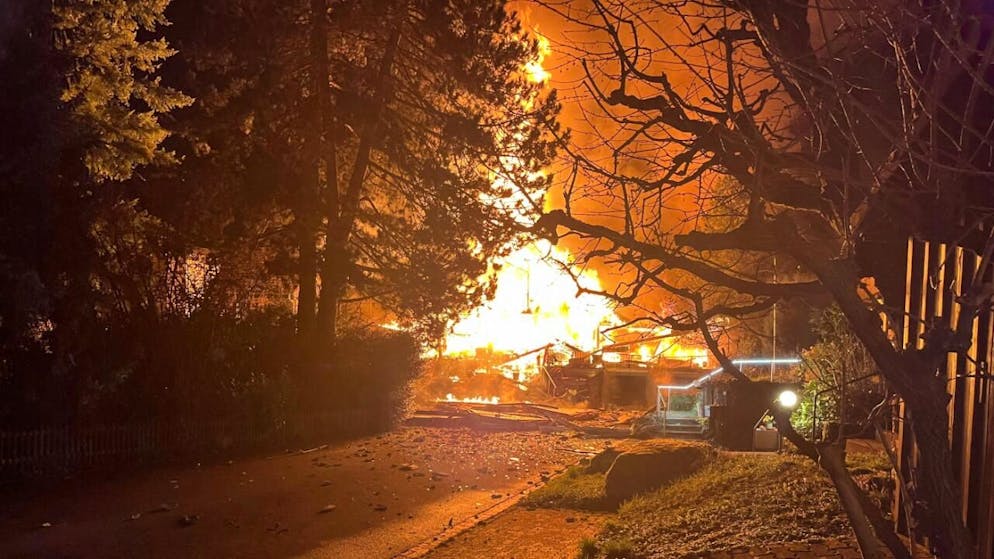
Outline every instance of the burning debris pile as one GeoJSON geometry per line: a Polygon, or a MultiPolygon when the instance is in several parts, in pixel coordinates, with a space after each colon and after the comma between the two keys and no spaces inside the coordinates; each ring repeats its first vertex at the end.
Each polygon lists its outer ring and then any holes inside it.
{"type": "MultiPolygon", "coordinates": [[[[492,263],[491,273],[497,277],[495,297],[452,325],[451,332],[415,387],[415,400],[423,406],[436,402],[566,402],[574,406],[583,401],[597,407],[615,405],[644,406],[651,398],[657,368],[676,365],[705,366],[708,356],[704,348],[683,346],[666,329],[644,329],[618,338],[619,327],[624,323],[609,300],[596,294],[605,291],[596,270],[576,266],[568,249],[540,239],[492,263]],[[623,397],[612,398],[619,390],[623,397]]],[[[550,52],[548,41],[538,33],[539,55],[523,69],[531,81],[544,84],[551,76],[542,63],[550,52]]],[[[514,184],[499,184],[517,193],[514,184]]],[[[506,161],[512,165],[518,163],[513,155],[506,161]]]]}
{"type": "Polygon", "coordinates": [[[480,403],[541,402],[562,405],[604,407],[630,406],[643,408],[652,401],[656,383],[666,382],[672,368],[702,368],[709,364],[708,352],[702,347],[688,344],[665,328],[620,328],[623,321],[606,299],[587,293],[578,293],[577,285],[594,293],[602,289],[596,273],[590,270],[569,270],[569,252],[543,241],[523,248],[495,265],[499,284],[494,298],[454,325],[441,354],[435,355],[415,388],[416,400],[422,407],[437,401],[480,403]]]}
{"type": "Polygon", "coordinates": [[[594,291],[602,289],[596,272],[589,270],[574,270],[576,281],[564,271],[572,259],[567,251],[544,240],[520,249],[493,266],[497,276],[497,289],[492,299],[455,324],[446,341],[445,354],[451,356],[472,356],[482,350],[505,355],[521,355],[552,342],[561,342],[583,350],[592,350],[599,344],[598,331],[620,323],[609,301],[592,294],[578,294],[578,286],[594,291]]]}

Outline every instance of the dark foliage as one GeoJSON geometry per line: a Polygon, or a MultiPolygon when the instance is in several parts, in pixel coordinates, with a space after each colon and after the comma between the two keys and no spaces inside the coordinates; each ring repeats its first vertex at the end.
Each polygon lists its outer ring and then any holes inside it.
{"type": "Polygon", "coordinates": [[[318,414],[338,406],[401,410],[407,400],[406,384],[420,369],[420,342],[488,293],[485,263],[519,236],[516,220],[537,209],[492,176],[504,177],[539,206],[548,179],[533,173],[550,155],[550,144],[534,123],[552,119],[556,104],[518,72],[536,49],[502,1],[410,1],[403,11],[393,2],[246,0],[11,0],[0,13],[0,121],[0,185],[5,195],[0,220],[0,426],[12,427],[231,418],[262,426],[297,413],[318,414]],[[324,330],[302,333],[298,301],[309,289],[320,296],[324,330]],[[407,325],[409,335],[375,327],[390,320],[407,325]],[[365,329],[337,319],[340,306],[343,318],[361,316],[365,329]],[[520,157],[511,162],[504,157],[512,142],[520,157]]]}

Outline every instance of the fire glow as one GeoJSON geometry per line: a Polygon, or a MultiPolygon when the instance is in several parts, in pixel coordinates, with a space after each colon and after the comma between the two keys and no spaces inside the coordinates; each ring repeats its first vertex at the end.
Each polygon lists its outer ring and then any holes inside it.
{"type": "MultiPolygon", "coordinates": [[[[566,251],[543,240],[520,249],[501,261],[495,297],[455,324],[446,341],[446,353],[450,355],[468,355],[480,348],[486,348],[495,352],[524,353],[548,343],[565,342],[585,350],[596,348],[599,329],[620,322],[606,299],[590,294],[577,295],[578,285],[555,261],[568,262],[569,255],[566,251]]],[[[580,286],[592,290],[601,290],[600,282],[595,272],[587,270],[577,274],[580,286]]]]}
{"type": "Polygon", "coordinates": [[[448,393],[444,399],[439,399],[438,402],[459,403],[488,404],[495,405],[500,403],[500,398],[496,396],[490,397],[480,397],[456,398],[452,393],[448,393]]]}
{"type": "MultiPolygon", "coordinates": [[[[482,349],[491,353],[521,355],[548,345],[565,344],[583,352],[591,352],[599,349],[604,341],[603,331],[622,323],[608,299],[590,293],[604,290],[595,270],[570,268],[570,274],[563,270],[572,263],[572,257],[566,249],[552,245],[547,241],[541,240],[521,248],[493,265],[497,275],[497,286],[494,298],[455,323],[445,341],[445,355],[458,357],[473,355],[482,349]]],[[[662,357],[690,362],[703,367],[709,358],[705,349],[684,346],[670,339],[654,345],[643,345],[638,351],[636,358],[645,364],[662,357]]],[[[547,84],[552,75],[542,65],[551,52],[550,41],[533,30],[532,34],[537,44],[536,57],[522,69],[530,82],[547,84]]],[[[504,366],[504,375],[512,379],[532,378],[537,373],[536,362],[529,357],[528,362],[504,366]]],[[[668,328],[649,334],[657,338],[670,335],[668,328]]],[[[513,187],[496,176],[495,186],[513,187]]],[[[508,156],[507,164],[512,167],[519,163],[514,156],[508,156]]]]}
{"type": "Polygon", "coordinates": [[[544,60],[551,52],[550,43],[548,39],[535,31],[533,31],[538,48],[536,58],[526,64],[524,70],[529,79],[535,83],[544,83],[550,79],[551,73],[543,67],[544,60]]]}

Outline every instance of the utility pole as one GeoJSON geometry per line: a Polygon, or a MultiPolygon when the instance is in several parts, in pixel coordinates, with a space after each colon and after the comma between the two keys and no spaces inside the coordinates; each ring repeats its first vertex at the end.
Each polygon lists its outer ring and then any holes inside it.
{"type": "MultiPolygon", "coordinates": [[[[776,368],[777,332],[777,303],[774,303],[772,310],[773,311],[772,322],[772,358],[770,370],[770,381],[773,382],[776,368]]],[[[774,253],[773,258],[773,283],[777,284],[777,265],[776,256],[774,253]]]]}

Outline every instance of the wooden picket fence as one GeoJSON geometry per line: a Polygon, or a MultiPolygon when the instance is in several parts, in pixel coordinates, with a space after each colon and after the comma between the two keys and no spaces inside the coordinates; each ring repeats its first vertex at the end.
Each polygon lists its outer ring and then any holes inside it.
{"type": "MultiPolygon", "coordinates": [[[[990,373],[990,365],[994,360],[994,310],[985,307],[973,321],[970,347],[965,355],[950,354],[941,373],[946,376],[949,396],[949,442],[962,505],[962,519],[976,537],[981,557],[994,557],[994,378],[990,373]]],[[[926,326],[954,325],[959,315],[959,297],[971,288],[980,259],[976,253],[957,246],[909,239],[906,258],[905,312],[898,330],[902,347],[922,346],[926,326]]],[[[905,480],[914,481],[918,454],[915,438],[904,419],[904,405],[898,405],[892,443],[900,460],[899,468],[905,480]]],[[[905,494],[896,489],[892,514],[902,532],[907,526],[905,494]]],[[[994,282],[994,274],[978,279],[986,283],[994,282]]],[[[908,506],[914,514],[921,511],[912,506],[908,506]]]]}
{"type": "Polygon", "coordinates": [[[389,412],[384,408],[356,408],[339,410],[251,425],[245,422],[232,419],[192,422],[164,422],[122,425],[104,425],[81,427],[67,426],[18,431],[0,431],[0,480],[69,474],[76,471],[130,466],[190,456],[204,457],[218,454],[291,447],[295,445],[352,437],[381,431],[389,427],[389,412]]]}

